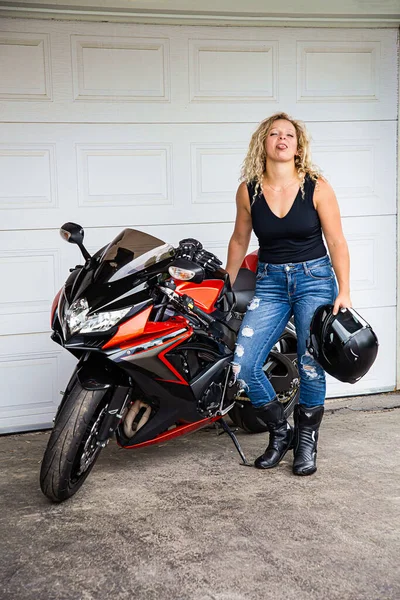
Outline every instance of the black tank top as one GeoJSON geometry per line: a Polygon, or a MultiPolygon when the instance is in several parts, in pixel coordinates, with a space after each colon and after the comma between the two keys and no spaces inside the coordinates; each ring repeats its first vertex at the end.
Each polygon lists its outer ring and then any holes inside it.
{"type": "Polygon", "coordinates": [[[252,227],[259,241],[259,261],[269,263],[278,264],[302,262],[319,258],[327,254],[326,248],[323,241],[320,219],[313,203],[313,196],[316,183],[307,175],[304,182],[304,199],[300,189],[289,212],[282,218],[277,217],[270,209],[261,190],[254,199],[255,182],[247,184],[251,205],[252,227]]]}

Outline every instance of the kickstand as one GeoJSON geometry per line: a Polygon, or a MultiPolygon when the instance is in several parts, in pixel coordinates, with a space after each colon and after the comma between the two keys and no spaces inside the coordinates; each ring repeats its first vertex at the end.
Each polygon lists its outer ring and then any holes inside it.
{"type": "Polygon", "coordinates": [[[224,420],[223,418],[222,418],[217,421],[221,426],[223,430],[218,434],[220,435],[224,433],[226,433],[229,435],[233,442],[243,462],[239,464],[243,466],[253,466],[252,464],[248,462],[234,433],[233,432],[224,420]]]}

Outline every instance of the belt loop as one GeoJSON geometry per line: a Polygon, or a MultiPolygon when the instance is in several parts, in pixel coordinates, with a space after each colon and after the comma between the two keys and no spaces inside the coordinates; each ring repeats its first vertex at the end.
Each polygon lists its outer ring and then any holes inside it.
{"type": "Polygon", "coordinates": [[[304,271],[307,276],[309,271],[307,264],[306,260],[305,262],[304,260],[303,265],[304,271]]]}

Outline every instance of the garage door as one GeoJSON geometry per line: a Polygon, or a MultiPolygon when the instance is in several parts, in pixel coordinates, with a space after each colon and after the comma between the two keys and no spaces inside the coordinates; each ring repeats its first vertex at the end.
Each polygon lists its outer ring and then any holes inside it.
{"type": "Polygon", "coordinates": [[[52,299],[66,277],[69,267],[80,260],[78,249],[61,241],[57,228],[68,219],[84,225],[89,251],[106,244],[123,226],[135,226],[175,244],[183,236],[195,236],[224,260],[235,212],[234,198],[240,167],[252,131],[260,120],[280,109],[306,121],[313,138],[314,158],[332,183],[338,195],[352,259],[351,283],[354,306],[372,323],[380,338],[380,352],[374,367],[362,381],[351,387],[329,379],[329,396],[394,390],[396,359],[396,171],[397,91],[396,30],[383,30],[185,27],[63,22],[3,19],[0,25],[0,182],[0,276],[2,283],[0,301],[0,425],[2,433],[49,426],[74,362],[69,355],[49,340],[49,312],[52,299]]]}

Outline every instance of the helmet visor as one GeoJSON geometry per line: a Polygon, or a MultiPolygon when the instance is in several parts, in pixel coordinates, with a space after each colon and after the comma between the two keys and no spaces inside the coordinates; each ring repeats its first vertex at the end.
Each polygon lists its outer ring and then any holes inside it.
{"type": "Polygon", "coordinates": [[[350,309],[346,309],[345,311],[339,313],[336,318],[334,318],[330,324],[330,326],[340,340],[343,345],[353,334],[362,329],[367,325],[364,320],[359,317],[356,312],[350,309]]]}

